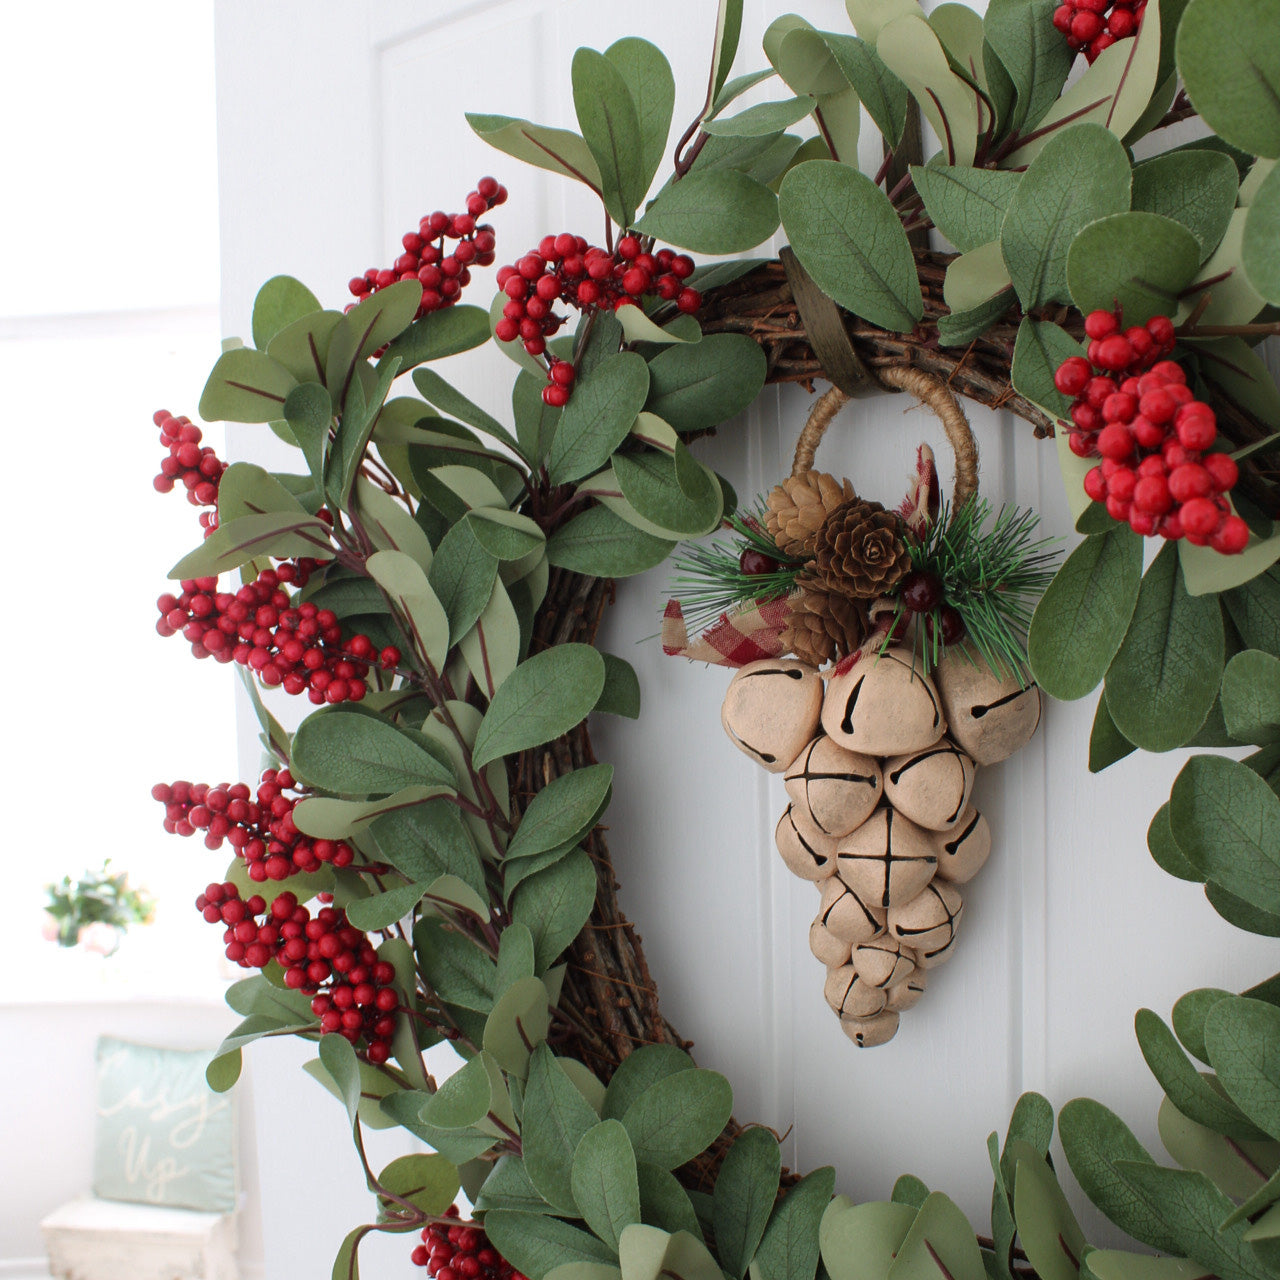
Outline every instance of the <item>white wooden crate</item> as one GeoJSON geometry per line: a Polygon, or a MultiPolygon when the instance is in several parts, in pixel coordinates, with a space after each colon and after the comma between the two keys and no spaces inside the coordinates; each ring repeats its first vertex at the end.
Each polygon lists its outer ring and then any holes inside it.
{"type": "Polygon", "coordinates": [[[82,1197],[59,1208],[40,1221],[52,1276],[60,1280],[237,1280],[235,1216],[82,1197]]]}

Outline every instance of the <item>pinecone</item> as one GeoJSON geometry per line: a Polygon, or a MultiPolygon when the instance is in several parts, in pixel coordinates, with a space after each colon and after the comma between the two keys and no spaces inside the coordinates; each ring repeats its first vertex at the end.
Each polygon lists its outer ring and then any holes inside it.
{"type": "Polygon", "coordinates": [[[831,592],[818,580],[808,575],[802,575],[796,580],[800,590],[790,598],[791,614],[781,638],[788,651],[804,662],[817,667],[846,656],[858,648],[867,632],[866,616],[862,604],[840,593],[831,592]]]}
{"type": "Polygon", "coordinates": [[[815,536],[813,544],[814,569],[828,589],[855,598],[869,599],[888,592],[911,568],[910,555],[902,537],[904,526],[901,518],[878,503],[855,498],[843,504],[830,514],[815,536]]]}
{"type": "Polygon", "coordinates": [[[811,470],[788,478],[769,492],[766,498],[766,527],[784,555],[806,557],[812,553],[814,537],[830,513],[856,496],[849,480],[839,481],[829,474],[811,470]]]}

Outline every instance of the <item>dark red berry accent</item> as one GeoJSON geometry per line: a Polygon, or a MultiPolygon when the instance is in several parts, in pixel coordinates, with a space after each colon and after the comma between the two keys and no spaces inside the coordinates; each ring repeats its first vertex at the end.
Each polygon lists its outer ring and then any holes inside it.
{"type": "Polygon", "coordinates": [[[739,565],[742,572],[747,575],[752,576],[775,573],[779,567],[779,562],[765,553],[755,548],[747,548],[742,553],[739,560],[739,565]]]}
{"type": "Polygon", "coordinates": [[[904,577],[899,594],[906,609],[914,613],[928,613],[938,606],[943,597],[943,583],[937,575],[924,570],[914,570],[904,577]]]}

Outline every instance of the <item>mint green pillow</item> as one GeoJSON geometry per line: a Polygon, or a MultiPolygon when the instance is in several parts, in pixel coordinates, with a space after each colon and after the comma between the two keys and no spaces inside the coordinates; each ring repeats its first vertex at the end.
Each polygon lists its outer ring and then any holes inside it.
{"type": "Polygon", "coordinates": [[[229,1212],[235,1209],[234,1118],[230,1095],[214,1093],[206,1084],[205,1068],[212,1055],[212,1050],[187,1051],[153,1047],[103,1036],[96,1047],[97,1103],[93,1191],[100,1198],[211,1212],[229,1212]]]}

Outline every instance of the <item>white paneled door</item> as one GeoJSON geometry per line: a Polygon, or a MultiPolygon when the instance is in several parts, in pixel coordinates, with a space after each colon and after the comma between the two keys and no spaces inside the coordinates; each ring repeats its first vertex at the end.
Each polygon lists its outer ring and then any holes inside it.
{"type": "MultiPolygon", "coordinates": [[[[822,1002],[823,972],[806,947],[815,890],[787,874],[772,847],[773,826],[785,802],[780,782],[760,774],[723,736],[718,713],[727,674],[663,657],[656,638],[669,575],[664,568],[621,584],[601,642],[639,670],[645,703],[641,721],[599,724],[598,754],[619,767],[608,825],[624,906],[639,925],[668,1016],[694,1044],[699,1063],[724,1071],[734,1083],[738,1114],[786,1133],[785,1158],[800,1169],[835,1163],[841,1189],[856,1198],[886,1197],[897,1173],[911,1172],[952,1194],[979,1225],[990,1208],[986,1140],[1024,1089],[1043,1090],[1057,1105],[1086,1092],[1119,1111],[1153,1149],[1158,1096],[1132,1035],[1133,1012],[1145,1004],[1163,1013],[1192,986],[1242,987],[1271,973],[1266,944],[1233,931],[1210,911],[1199,889],[1159,872],[1145,849],[1145,829],[1183,758],[1130,757],[1096,779],[1085,770],[1092,703],[1051,706],[1036,741],[1009,763],[980,774],[975,797],[994,830],[994,855],[970,892],[959,949],[888,1047],[857,1052],[822,1002]]],[[[505,113],[572,127],[569,65],[574,48],[640,33],[663,47],[677,74],[676,133],[701,103],[715,7],[713,0],[508,0],[220,0],[217,11],[224,322],[228,333],[246,334],[254,288],[279,271],[301,276],[327,305],[342,305],[347,278],[396,256],[401,235],[433,208],[456,209],[481,174],[493,173],[510,188],[511,200],[494,214],[500,262],[514,259],[549,231],[601,235],[601,211],[569,184],[488,150],[466,127],[465,110],[505,113]]],[[[255,1074],[269,1280],[324,1274],[345,1230],[370,1212],[340,1114],[282,1047],[272,1046],[270,1069],[255,1074]]],[[[947,457],[941,430],[904,396],[885,396],[845,409],[819,454],[822,467],[852,478],[865,496],[897,501],[920,439],[947,457]]],[[[1037,506],[1050,533],[1070,529],[1053,450],[1014,418],[973,407],[983,490],[991,499],[1037,506]]],[[[754,406],[700,447],[746,498],[783,476],[810,398],[792,387],[766,390],[754,406]]],[[[498,418],[507,414],[514,367],[497,351],[454,358],[441,371],[498,418]]],[[[784,6],[748,0],[738,70],[763,66],[759,37],[784,6]]],[[[410,1276],[407,1242],[377,1243],[367,1274],[410,1276]]],[[[850,29],[837,0],[796,0],[796,7],[819,28],[850,29]]],[[[478,280],[472,300],[487,304],[491,280],[478,280]]]]}

